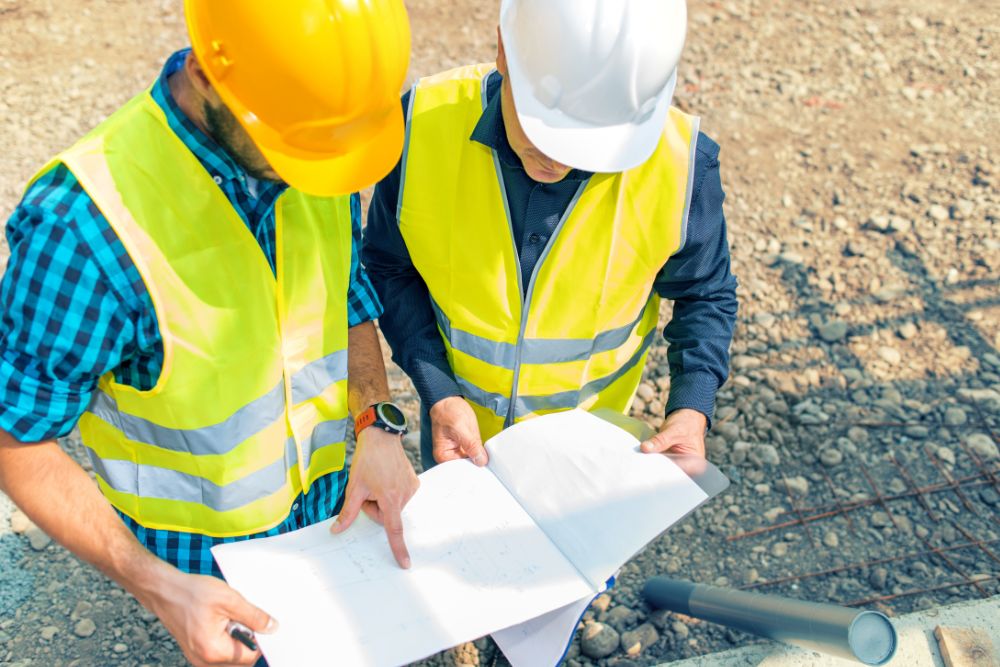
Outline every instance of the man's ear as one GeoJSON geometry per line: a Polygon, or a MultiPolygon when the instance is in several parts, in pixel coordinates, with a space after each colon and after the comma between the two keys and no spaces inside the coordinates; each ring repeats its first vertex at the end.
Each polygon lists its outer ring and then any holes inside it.
{"type": "Polygon", "coordinates": [[[215,99],[216,94],[199,62],[192,51],[187,56],[184,67],[191,85],[200,97],[210,100],[215,99]]]}
{"type": "Polygon", "coordinates": [[[506,79],[507,77],[507,66],[505,52],[502,38],[499,26],[497,28],[497,41],[498,45],[497,49],[496,66],[499,73],[506,79]]]}

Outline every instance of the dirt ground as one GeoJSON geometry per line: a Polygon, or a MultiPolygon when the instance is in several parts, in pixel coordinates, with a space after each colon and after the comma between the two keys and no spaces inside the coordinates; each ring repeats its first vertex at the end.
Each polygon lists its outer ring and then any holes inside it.
{"type": "MultiPolygon", "coordinates": [[[[754,640],[735,632],[647,608],[637,594],[645,578],[656,573],[898,613],[1000,592],[1000,473],[997,435],[1000,429],[1000,117],[993,105],[999,95],[1000,6],[977,0],[871,0],[843,3],[747,0],[689,0],[689,39],[680,74],[676,104],[702,117],[702,129],[720,143],[730,240],[741,299],[731,381],[720,391],[716,423],[709,439],[710,456],[733,480],[729,491],[627,564],[617,586],[588,612],[581,634],[604,642],[575,642],[567,658],[570,665],[645,665],[701,654],[754,640]]],[[[14,209],[27,179],[51,157],[152,81],[168,54],[186,44],[180,0],[0,0],[0,220],[14,209]]],[[[36,532],[0,497],[0,665],[179,665],[184,660],[161,625],[122,591],[36,532]]],[[[494,56],[497,2],[408,0],[414,34],[411,78],[494,56]]],[[[655,347],[634,414],[658,426],[669,385],[663,344],[655,347]]],[[[431,658],[427,664],[484,664],[496,659],[491,645],[481,642],[431,658]]],[[[390,370],[396,395],[415,418],[417,402],[411,386],[396,368],[390,370]]],[[[6,241],[0,241],[0,269],[6,263],[6,241]]],[[[81,456],[76,437],[66,447],[81,456]]]]}

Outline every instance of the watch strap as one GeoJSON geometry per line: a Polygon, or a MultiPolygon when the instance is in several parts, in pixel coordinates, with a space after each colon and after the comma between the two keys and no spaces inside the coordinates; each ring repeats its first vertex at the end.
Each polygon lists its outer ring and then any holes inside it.
{"type": "Polygon", "coordinates": [[[355,437],[357,437],[363,429],[374,424],[377,419],[376,406],[372,405],[358,415],[355,419],[355,437]]]}

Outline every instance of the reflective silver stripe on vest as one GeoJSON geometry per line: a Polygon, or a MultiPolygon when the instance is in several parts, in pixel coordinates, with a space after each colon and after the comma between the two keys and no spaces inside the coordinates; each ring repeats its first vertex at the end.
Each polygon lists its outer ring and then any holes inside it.
{"type": "Polygon", "coordinates": [[[674,252],[674,254],[678,253],[685,247],[687,238],[688,224],[690,209],[693,193],[698,140],[700,129],[700,117],[693,117],[692,138],[690,142],[689,153],[689,167],[687,187],[685,195],[685,201],[680,232],[680,241],[678,247],[674,252]]]}
{"type": "Polygon", "coordinates": [[[308,469],[314,453],[325,447],[337,445],[345,441],[350,418],[334,420],[319,423],[315,426],[313,431],[303,444],[303,468],[308,469]]]}
{"type": "MultiPolygon", "coordinates": [[[[548,395],[518,396],[515,403],[515,415],[519,417],[543,410],[572,409],[609,387],[640,363],[651,345],[657,331],[655,326],[643,339],[641,344],[629,359],[618,369],[609,375],[590,381],[578,390],[571,390],[548,395]]],[[[510,402],[509,397],[484,390],[460,376],[456,377],[465,398],[491,411],[499,418],[504,418],[508,413],[510,402]]]]}
{"type": "Polygon", "coordinates": [[[309,363],[292,376],[292,397],[293,403],[298,404],[317,397],[332,384],[347,378],[348,370],[348,350],[341,350],[309,363]]]}
{"type": "MultiPolygon", "coordinates": [[[[298,464],[298,455],[293,438],[286,439],[284,455],[262,468],[228,484],[220,486],[203,477],[156,466],[139,464],[129,460],[102,459],[91,449],[87,448],[95,471],[110,487],[119,492],[141,497],[198,503],[220,512],[236,509],[279,491],[287,485],[288,471],[298,464]]],[[[325,447],[337,445],[343,442],[349,419],[326,421],[317,425],[303,445],[304,467],[308,467],[309,462],[316,452],[325,447]]]]}
{"type": "Polygon", "coordinates": [[[169,450],[190,453],[195,455],[226,454],[240,444],[273,424],[283,416],[285,407],[284,389],[283,382],[279,382],[272,390],[238,410],[222,422],[197,429],[172,429],[121,411],[113,398],[103,391],[96,391],[89,409],[93,414],[120,430],[128,439],[169,450]]]}
{"type": "Polygon", "coordinates": [[[119,492],[141,497],[190,502],[204,505],[215,511],[224,512],[242,507],[256,500],[281,490],[287,483],[287,471],[297,463],[297,455],[293,440],[286,442],[284,455],[264,467],[228,484],[221,486],[202,477],[161,467],[138,464],[132,461],[99,458],[93,450],[89,451],[95,471],[110,487],[119,492]]]}
{"type": "Polygon", "coordinates": [[[654,338],[656,331],[655,326],[644,338],[640,346],[626,363],[612,374],[590,381],[578,390],[572,390],[549,395],[529,396],[518,396],[515,404],[516,416],[522,416],[544,410],[563,409],[575,408],[593,396],[598,394],[606,389],[631,370],[642,361],[654,338]]]}
{"type": "Polygon", "coordinates": [[[414,83],[410,90],[410,95],[404,119],[404,142],[402,150],[396,213],[396,217],[397,225],[401,225],[401,220],[404,190],[407,170],[408,155],[412,123],[412,114],[418,83],[414,83]]]}
{"type": "MultiPolygon", "coordinates": [[[[616,349],[625,344],[646,313],[648,300],[634,321],[622,326],[596,334],[595,339],[540,339],[525,338],[522,342],[522,364],[544,364],[586,360],[594,355],[616,349]]],[[[492,341],[486,338],[453,327],[445,312],[431,299],[438,325],[453,348],[486,363],[513,371],[516,361],[516,345],[509,343],[492,341]]]]}

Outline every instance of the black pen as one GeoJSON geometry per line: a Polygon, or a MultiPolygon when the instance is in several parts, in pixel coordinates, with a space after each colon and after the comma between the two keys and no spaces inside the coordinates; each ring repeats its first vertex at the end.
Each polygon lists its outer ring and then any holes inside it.
{"type": "Polygon", "coordinates": [[[253,632],[245,626],[235,621],[230,621],[227,626],[226,630],[228,634],[252,651],[257,651],[258,649],[253,632]]]}

